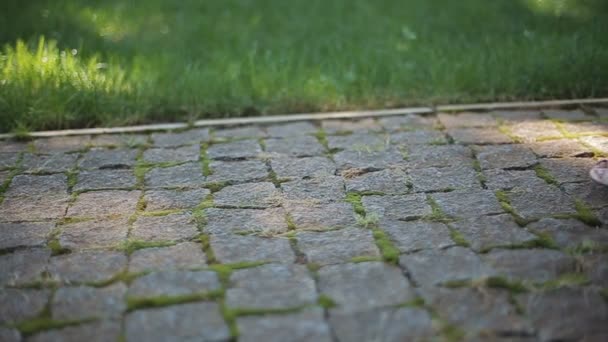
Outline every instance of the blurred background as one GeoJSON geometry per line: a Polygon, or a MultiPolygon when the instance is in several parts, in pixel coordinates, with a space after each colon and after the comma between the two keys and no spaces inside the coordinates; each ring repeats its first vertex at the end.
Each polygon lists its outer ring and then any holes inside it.
{"type": "Polygon", "coordinates": [[[0,132],[116,125],[220,117],[471,102],[595,97],[608,96],[608,1],[602,0],[298,0],[130,0],[1,0],[0,8],[0,132]]]}

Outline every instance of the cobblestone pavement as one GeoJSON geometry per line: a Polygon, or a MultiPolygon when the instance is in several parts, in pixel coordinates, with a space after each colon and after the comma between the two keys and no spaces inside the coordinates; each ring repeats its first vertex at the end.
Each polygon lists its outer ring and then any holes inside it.
{"type": "Polygon", "coordinates": [[[579,110],[559,110],[395,116],[376,119],[292,123],[279,125],[193,130],[127,136],[110,135],[40,139],[30,142],[0,141],[0,341],[392,341],[608,341],[608,188],[590,182],[587,171],[599,156],[608,154],[608,109],[586,108],[579,110]]]}

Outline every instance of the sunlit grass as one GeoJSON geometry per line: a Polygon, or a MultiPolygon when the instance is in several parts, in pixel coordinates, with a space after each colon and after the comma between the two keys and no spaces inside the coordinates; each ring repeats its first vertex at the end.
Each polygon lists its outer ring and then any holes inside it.
{"type": "Polygon", "coordinates": [[[315,0],[303,1],[259,0],[255,1],[227,0],[223,1],[173,0],[94,1],[44,0],[27,1],[5,0],[0,3],[0,64],[0,132],[16,128],[42,129],[124,124],[154,121],[189,120],[197,118],[463,102],[607,96],[608,89],[608,6],[601,0],[467,0],[452,2],[437,0],[315,0]]]}

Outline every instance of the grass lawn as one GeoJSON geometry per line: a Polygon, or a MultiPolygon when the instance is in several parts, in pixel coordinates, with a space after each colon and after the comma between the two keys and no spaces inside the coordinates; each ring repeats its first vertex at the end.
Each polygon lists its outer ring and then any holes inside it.
{"type": "Polygon", "coordinates": [[[192,120],[198,118],[445,103],[608,96],[608,1],[602,0],[251,0],[1,0],[0,5],[0,110],[0,131],[49,129],[127,124],[157,121],[192,120]]]}

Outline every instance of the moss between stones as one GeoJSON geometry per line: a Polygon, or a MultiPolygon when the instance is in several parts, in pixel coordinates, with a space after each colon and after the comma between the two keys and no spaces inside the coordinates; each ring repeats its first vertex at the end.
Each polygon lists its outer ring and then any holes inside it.
{"type": "Polygon", "coordinates": [[[334,300],[329,297],[329,296],[322,294],[318,297],[318,305],[322,307],[322,308],[329,309],[334,307],[337,305],[334,300]]]}
{"type": "Polygon", "coordinates": [[[290,214],[286,214],[286,217],[285,217],[288,230],[289,231],[295,231],[296,229],[296,225],[293,219],[293,218],[290,214]]]}
{"type": "Polygon", "coordinates": [[[56,256],[58,255],[67,254],[71,252],[69,249],[62,247],[60,243],[57,238],[52,238],[52,239],[48,241],[47,246],[51,251],[51,255],[56,256]]]}
{"type": "Polygon", "coordinates": [[[23,336],[29,336],[42,331],[53,329],[58,329],[66,327],[71,326],[87,323],[94,321],[94,319],[78,320],[54,320],[49,317],[41,317],[26,321],[22,322],[14,326],[23,336]]]}
{"type": "Polygon", "coordinates": [[[171,209],[173,210],[168,210],[148,211],[144,211],[140,213],[140,216],[151,217],[160,217],[184,212],[184,210],[178,209],[171,209]]]}
{"type": "Polygon", "coordinates": [[[356,223],[360,226],[364,228],[378,227],[379,220],[379,216],[375,213],[371,213],[364,216],[358,215],[356,215],[356,223]]]}
{"type": "Polygon", "coordinates": [[[67,180],[68,191],[71,192],[74,187],[76,186],[78,179],[78,171],[76,170],[71,170],[66,172],[67,180]]]}
{"type": "Polygon", "coordinates": [[[424,217],[422,218],[425,220],[435,222],[447,223],[453,221],[452,219],[443,213],[443,212],[435,200],[429,195],[427,195],[427,203],[431,208],[431,214],[424,217]]]}
{"type": "Polygon", "coordinates": [[[515,281],[510,280],[503,277],[490,277],[485,280],[485,284],[487,287],[505,289],[512,293],[516,294],[523,293],[527,292],[528,290],[521,282],[515,281]]]}
{"type": "Polygon", "coordinates": [[[129,239],[122,244],[119,249],[124,251],[129,255],[136,251],[140,249],[160,247],[165,247],[172,246],[177,243],[173,241],[151,241],[137,240],[129,239]]]}
{"type": "Polygon", "coordinates": [[[565,274],[562,274],[559,278],[542,283],[537,283],[533,285],[537,288],[544,290],[554,289],[564,287],[581,286],[586,285],[590,283],[590,281],[586,275],[581,273],[569,273],[565,274]]]}
{"type": "Polygon", "coordinates": [[[217,192],[221,190],[225,187],[229,185],[229,183],[227,182],[209,182],[211,183],[206,183],[205,186],[208,189],[213,193],[217,192]]]}
{"type": "Polygon", "coordinates": [[[465,332],[460,328],[450,324],[444,323],[443,325],[442,323],[441,333],[444,337],[446,341],[450,342],[463,341],[465,336],[466,336],[465,332]]]}
{"type": "Polygon", "coordinates": [[[224,292],[223,290],[218,290],[214,291],[205,292],[176,296],[161,296],[150,298],[127,298],[127,311],[131,311],[144,308],[162,307],[167,306],[192,302],[214,300],[221,298],[224,292]]]}
{"type": "Polygon", "coordinates": [[[378,257],[370,256],[358,256],[350,259],[350,261],[356,263],[367,262],[382,261],[383,259],[378,257]]]}
{"type": "Polygon", "coordinates": [[[542,166],[542,165],[539,164],[534,167],[534,170],[537,176],[538,177],[544,180],[547,184],[554,185],[559,185],[559,183],[547,169],[542,166]]]}
{"type": "Polygon", "coordinates": [[[590,226],[595,227],[601,226],[601,222],[595,214],[593,210],[583,201],[576,199],[575,202],[575,207],[577,214],[576,216],[578,220],[590,226]]]}
{"type": "Polygon", "coordinates": [[[566,251],[571,255],[576,256],[585,254],[598,253],[608,253],[608,245],[603,245],[593,241],[588,240],[584,240],[576,246],[567,249],[566,251]]]}
{"type": "Polygon", "coordinates": [[[530,221],[523,218],[516,213],[515,209],[511,206],[509,197],[506,191],[499,190],[494,193],[503,210],[511,215],[519,226],[522,227],[526,226],[530,221]]]}
{"type": "Polygon", "coordinates": [[[352,192],[348,192],[346,196],[345,201],[351,204],[356,214],[365,217],[366,213],[365,214],[365,209],[362,203],[362,198],[361,194],[352,192]]]}
{"type": "Polygon", "coordinates": [[[465,247],[469,247],[471,245],[470,244],[466,239],[462,233],[455,229],[450,228],[450,236],[453,241],[459,246],[465,247]]]}
{"type": "Polygon", "coordinates": [[[213,174],[213,171],[210,166],[211,162],[207,155],[207,150],[209,146],[208,144],[203,143],[201,146],[200,154],[201,162],[202,172],[205,177],[209,176],[213,174]]]}
{"type": "Polygon", "coordinates": [[[330,151],[326,133],[323,129],[319,129],[314,135],[317,139],[320,144],[328,151],[330,151]]]}
{"type": "Polygon", "coordinates": [[[389,263],[396,264],[398,263],[400,254],[398,249],[394,245],[385,232],[379,229],[373,229],[373,236],[375,240],[376,244],[380,251],[384,261],[389,263]]]}

